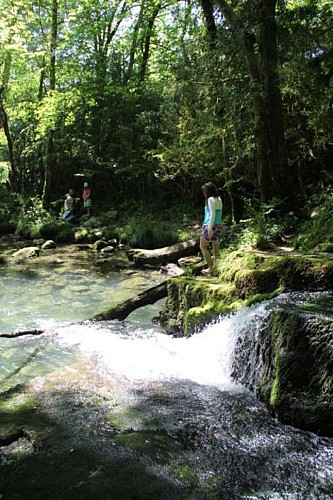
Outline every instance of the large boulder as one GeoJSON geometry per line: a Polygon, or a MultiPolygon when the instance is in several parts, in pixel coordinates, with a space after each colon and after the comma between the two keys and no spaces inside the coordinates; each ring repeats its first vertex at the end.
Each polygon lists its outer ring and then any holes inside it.
{"type": "Polygon", "coordinates": [[[311,431],[321,435],[333,436],[333,324],[332,319],[316,313],[312,313],[301,307],[293,307],[289,307],[273,311],[258,337],[250,333],[239,339],[234,364],[234,377],[256,392],[260,399],[264,401],[272,413],[283,423],[292,425],[301,429],[311,431]]]}
{"type": "Polygon", "coordinates": [[[262,379],[259,386],[259,394],[280,421],[320,434],[333,436],[333,324],[331,320],[320,319],[290,311],[278,311],[273,314],[268,328],[263,339],[263,363],[262,379]]]}

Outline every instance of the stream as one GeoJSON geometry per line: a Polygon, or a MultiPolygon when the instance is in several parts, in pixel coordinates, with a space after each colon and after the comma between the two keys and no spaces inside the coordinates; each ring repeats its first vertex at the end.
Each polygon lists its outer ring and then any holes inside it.
{"type": "Polygon", "coordinates": [[[1,267],[0,318],[0,333],[42,328],[46,333],[39,336],[30,335],[14,338],[0,338],[0,500],[41,500],[94,499],[98,500],[259,499],[333,499],[333,440],[281,424],[270,415],[265,406],[250,392],[231,378],[233,354],[237,337],[263,325],[271,309],[304,301],[304,295],[287,295],[247,308],[227,317],[218,318],[189,338],[173,338],[152,321],[161,309],[164,301],[134,311],[125,321],[90,322],[89,317],[161,281],[159,271],[118,271],[84,257],[72,263],[58,262],[1,267]]]}

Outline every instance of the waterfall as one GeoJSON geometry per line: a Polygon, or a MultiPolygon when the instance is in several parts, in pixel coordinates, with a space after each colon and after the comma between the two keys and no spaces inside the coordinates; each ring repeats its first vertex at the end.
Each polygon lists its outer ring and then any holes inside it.
{"type": "Polygon", "coordinates": [[[95,356],[111,373],[123,376],[129,379],[185,379],[202,384],[223,386],[225,389],[240,390],[240,385],[235,383],[231,376],[236,344],[238,339],[251,328],[260,328],[268,314],[267,308],[263,303],[239,311],[233,314],[223,317],[219,317],[190,337],[176,338],[169,336],[154,328],[142,329],[129,321],[124,324],[109,322],[101,324],[90,324],[64,327],[59,332],[59,342],[68,346],[74,346],[87,356],[95,356]]]}

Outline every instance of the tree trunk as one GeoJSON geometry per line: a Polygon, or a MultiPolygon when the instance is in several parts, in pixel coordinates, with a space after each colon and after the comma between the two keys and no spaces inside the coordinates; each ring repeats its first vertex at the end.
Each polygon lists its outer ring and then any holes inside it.
{"type": "Polygon", "coordinates": [[[0,123],[3,127],[7,142],[9,160],[10,166],[9,183],[10,189],[17,192],[18,190],[18,173],[14,157],[13,146],[13,142],[9,126],[8,117],[5,109],[3,104],[2,93],[1,91],[0,96],[0,123]]]}
{"type": "Polygon", "coordinates": [[[207,31],[208,36],[211,49],[215,51],[216,45],[216,40],[217,30],[214,17],[214,8],[212,0],[200,0],[201,6],[203,13],[207,31]]]}
{"type": "Polygon", "coordinates": [[[2,126],[6,137],[8,152],[10,167],[9,181],[9,185],[10,189],[17,192],[19,188],[19,175],[16,164],[14,156],[13,145],[13,141],[10,130],[8,116],[4,105],[3,98],[3,94],[8,84],[10,78],[10,74],[12,59],[11,53],[7,53],[5,57],[4,63],[4,67],[2,75],[2,86],[0,90],[0,126],[2,126]]]}
{"type": "Polygon", "coordinates": [[[217,4],[229,25],[238,32],[243,30],[243,51],[246,59],[248,70],[252,83],[252,98],[255,121],[255,131],[257,166],[257,182],[260,195],[262,201],[268,201],[276,198],[283,199],[291,194],[283,121],[282,104],[279,83],[279,77],[277,67],[277,43],[275,13],[276,0],[262,0],[258,5],[260,16],[259,22],[260,36],[260,56],[255,49],[258,44],[254,34],[244,30],[243,23],[226,0],[216,0],[217,4]]]}
{"type": "MultiPolygon", "coordinates": [[[[51,129],[48,134],[46,152],[45,173],[43,190],[42,203],[45,208],[49,207],[51,199],[52,187],[52,175],[55,168],[54,139],[55,131],[51,129]]],[[[52,0],[52,22],[50,48],[50,65],[49,69],[50,81],[50,92],[54,91],[56,87],[56,55],[58,32],[58,0],[52,0]]]]}
{"type": "Polygon", "coordinates": [[[122,320],[126,319],[129,314],[135,310],[146,305],[154,303],[159,300],[167,296],[167,281],[164,282],[141,293],[133,298],[127,300],[121,304],[112,308],[109,310],[94,316],[93,320],[101,321],[102,320],[113,320],[115,319],[122,320]]]}
{"type": "Polygon", "coordinates": [[[156,18],[161,8],[161,1],[154,8],[152,13],[149,18],[147,30],[144,42],[144,47],[141,65],[139,73],[139,82],[141,85],[144,81],[146,74],[148,65],[148,61],[150,53],[150,45],[153,32],[153,29],[156,18]]]}
{"type": "Polygon", "coordinates": [[[180,258],[195,255],[199,250],[199,240],[193,239],[185,242],[176,244],[174,245],[153,250],[139,249],[133,249],[128,252],[128,256],[130,260],[134,261],[136,265],[152,265],[170,263],[176,263],[180,258]]]}
{"type": "Polygon", "coordinates": [[[261,4],[262,19],[261,26],[261,48],[265,95],[265,121],[267,138],[266,142],[267,146],[265,163],[258,166],[258,175],[260,191],[263,199],[268,199],[275,194],[281,199],[290,193],[289,176],[289,169],[286,150],[282,109],[282,103],[278,70],[276,21],[275,16],[276,0],[264,0],[261,4]],[[271,193],[269,185],[271,183],[267,174],[267,170],[275,188],[275,192],[271,193]]]}

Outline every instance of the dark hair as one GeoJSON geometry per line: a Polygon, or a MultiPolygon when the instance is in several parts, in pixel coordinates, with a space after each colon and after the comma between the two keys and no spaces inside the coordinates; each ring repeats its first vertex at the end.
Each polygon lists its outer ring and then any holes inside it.
{"type": "Polygon", "coordinates": [[[217,187],[211,182],[206,182],[202,187],[203,194],[204,194],[206,199],[208,199],[210,197],[215,197],[219,196],[218,193],[217,187]]]}

